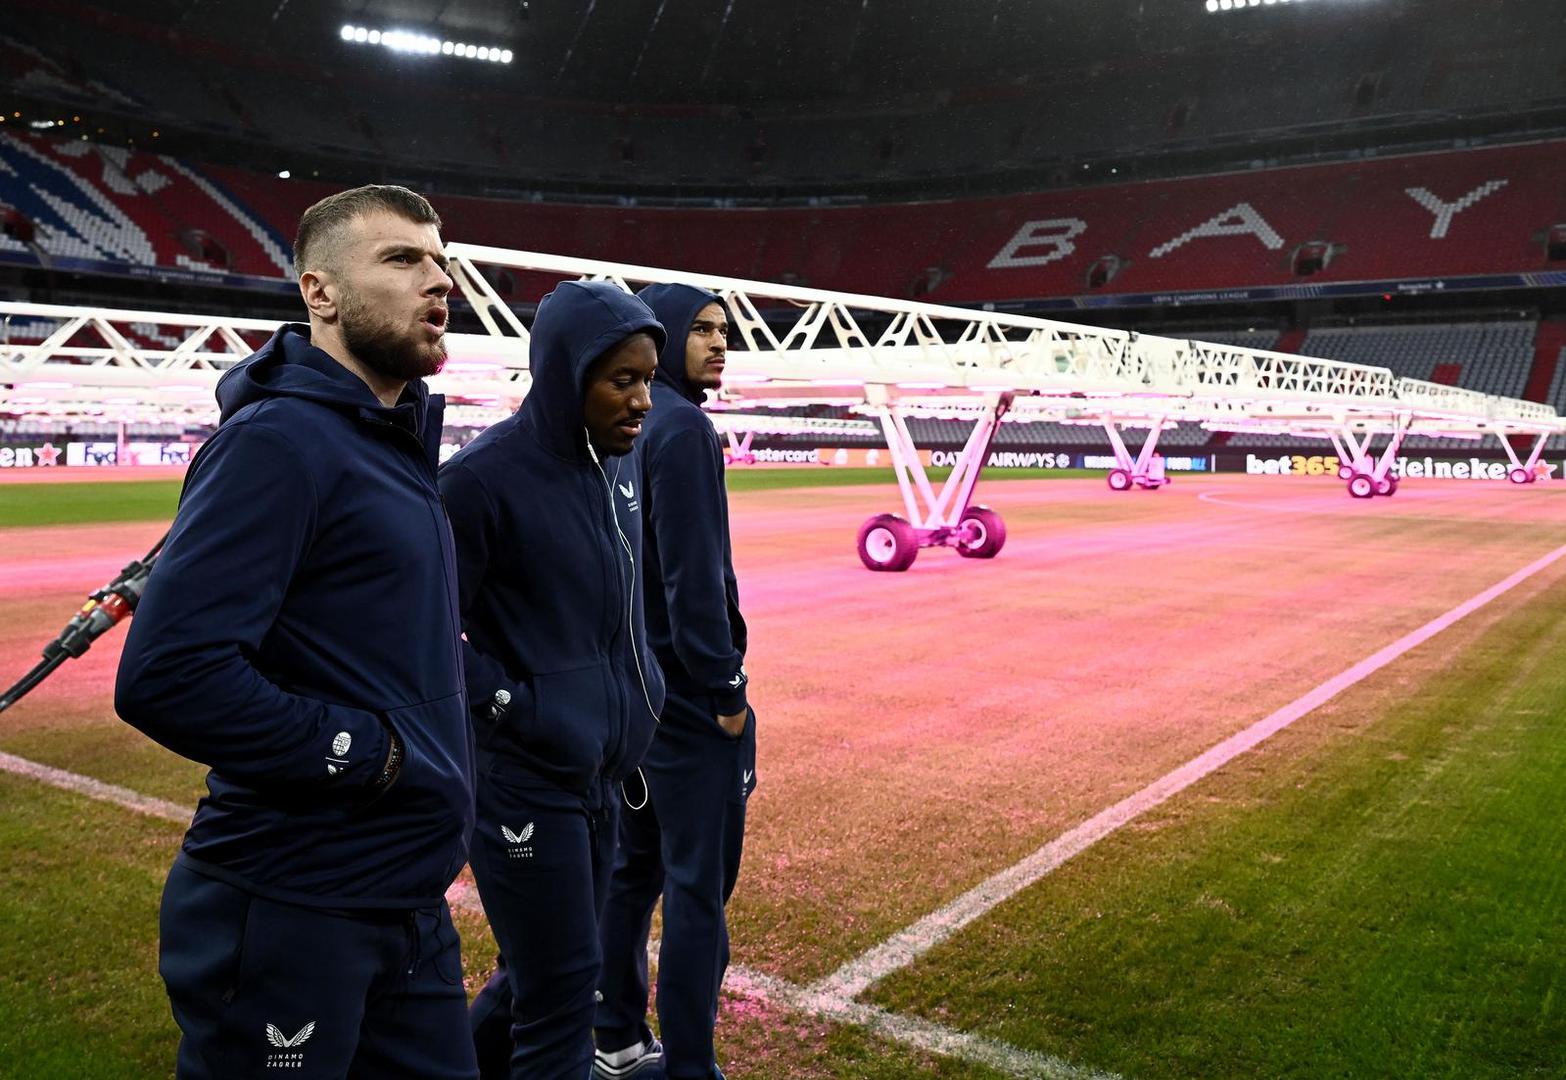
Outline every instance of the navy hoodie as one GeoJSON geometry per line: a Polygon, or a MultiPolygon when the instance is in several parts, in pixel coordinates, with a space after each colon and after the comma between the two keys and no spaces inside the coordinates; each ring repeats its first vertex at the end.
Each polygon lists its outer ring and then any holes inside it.
{"type": "Polygon", "coordinates": [[[532,385],[517,413],[489,428],[442,467],[440,482],[456,539],[468,685],[482,748],[494,754],[492,767],[516,782],[558,788],[595,800],[600,782],[620,779],[635,769],[650,742],[664,697],[663,678],[646,643],[642,609],[640,484],[634,454],[595,460],[582,422],[586,374],[595,359],[637,331],[650,333],[661,348],[664,330],[642,302],[610,284],[563,282],[540,303],[529,342],[532,385]],[[484,707],[500,689],[510,694],[509,707],[496,723],[487,721],[484,707]]]}
{"type": "Polygon", "coordinates": [[[443,400],[411,382],[397,406],[385,408],[362,381],[308,341],[308,328],[292,324],[222,378],[217,392],[223,422],[191,464],[174,525],[132,621],[119,667],[115,703],[123,719],[175,752],[209,765],[208,794],[201,800],[179,857],[189,868],[273,899],[324,907],[418,908],[437,905],[464,863],[473,822],[472,747],[460,657],[454,549],[435,483],[443,400]],[[397,778],[383,791],[369,787],[388,757],[388,726],[398,733],[407,752],[397,778]]]}
{"type": "Polygon", "coordinates": [[[745,710],[747,677],[743,669],[748,630],[740,611],[732,558],[722,444],[701,406],[705,393],[687,384],[686,345],[689,326],[704,306],[721,300],[714,294],[691,286],[658,284],[637,293],[669,331],[652,394],[654,403],[639,440],[647,523],[645,580],[648,635],[672,690],[699,699],[708,698],[715,713],[732,714],[745,710]]]}

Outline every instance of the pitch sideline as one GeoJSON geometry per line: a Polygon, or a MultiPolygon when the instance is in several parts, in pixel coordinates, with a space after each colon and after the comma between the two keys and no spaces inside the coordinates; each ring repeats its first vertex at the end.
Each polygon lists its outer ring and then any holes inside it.
{"type": "MultiPolygon", "coordinates": [[[[732,993],[866,1029],[873,1033],[908,1046],[983,1065],[1021,1080],[1121,1080],[1116,1074],[1080,1067],[1055,1057],[945,1027],[920,1019],[901,1016],[880,1008],[813,992],[778,978],[741,967],[730,966],[723,986],[732,993]]],[[[123,787],[0,751],[0,770],[89,798],[180,825],[188,825],[193,811],[170,801],[145,795],[123,787]]],[[[459,878],[445,893],[451,908],[478,915],[483,914],[477,891],[469,881],[459,878]]]]}
{"type": "Polygon", "coordinates": [[[878,981],[904,967],[998,905],[1050,874],[1065,862],[1208,775],[1478,609],[1566,556],[1565,544],[1336,675],[1266,717],[1258,721],[1049,842],[1019,862],[999,872],[815,982],[807,989],[828,999],[851,1000],[878,981]]]}

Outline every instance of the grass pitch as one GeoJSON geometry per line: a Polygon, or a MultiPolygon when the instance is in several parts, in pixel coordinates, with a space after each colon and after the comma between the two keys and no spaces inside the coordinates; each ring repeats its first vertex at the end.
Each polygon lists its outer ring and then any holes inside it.
{"type": "MultiPolygon", "coordinates": [[[[40,526],[138,521],[173,520],[182,484],[179,480],[133,480],[53,484],[41,483],[0,487],[0,527],[40,526]]],[[[896,484],[890,468],[827,467],[775,468],[730,468],[726,479],[730,492],[861,485],[896,484]]],[[[1100,475],[1086,470],[1029,469],[987,471],[984,480],[1061,479],[1100,475]]],[[[931,482],[944,481],[951,471],[948,467],[928,471],[931,482]]]]}
{"type": "MultiPolygon", "coordinates": [[[[866,574],[853,553],[853,531],[868,514],[897,505],[889,470],[868,470],[878,489],[821,488],[861,480],[846,469],[734,470],[783,490],[735,490],[733,520],[762,735],[760,778],[733,916],[735,963],[807,983],[1165,771],[1560,543],[1566,500],[1553,491],[1408,484],[1395,500],[1349,502],[1338,484],[1241,477],[1189,477],[1162,494],[1111,495],[1096,481],[986,486],[981,495],[1005,514],[1012,536],[1000,559],[980,564],[931,550],[905,575],[866,574]]],[[[1072,862],[866,994],[875,1003],[1130,1077],[1559,1075],[1562,896],[1560,706],[1566,687],[1566,564],[1561,562],[1072,862]]],[[[155,969],[156,901],[181,828],[1,774],[0,1076],[166,1077],[176,1038],[155,969]]],[[[122,635],[110,634],[0,720],[0,749],[193,806],[202,770],[155,747],[113,718],[108,693],[122,635]]],[[[29,526],[0,532],[0,669],[23,671],[88,590],[146,546],[173,511],[175,486],[138,526],[29,526]]],[[[718,1055],[734,1080],[994,1080],[997,1074],[786,1009],[726,997],[718,1055]]],[[[470,989],[488,976],[494,944],[482,919],[460,915],[470,989]]],[[[29,484],[0,490],[0,513],[44,495],[93,505],[78,493],[29,484]]],[[[101,493],[113,501],[136,483],[114,483],[101,493]]]]}
{"type": "Polygon", "coordinates": [[[172,519],[177,506],[181,485],[179,480],[145,480],[141,481],[113,481],[60,484],[41,483],[0,486],[0,527],[33,526],[140,521],[172,519]]]}
{"type": "Polygon", "coordinates": [[[1559,915],[1566,892],[1566,647],[1566,575],[1455,648],[1453,638],[1438,636],[1406,659],[1430,678],[1412,689],[1395,665],[1082,856],[872,991],[876,1002],[1137,1077],[1411,1077],[1492,1078],[1561,1076],[1566,1058],[1566,924],[1559,915]]]}

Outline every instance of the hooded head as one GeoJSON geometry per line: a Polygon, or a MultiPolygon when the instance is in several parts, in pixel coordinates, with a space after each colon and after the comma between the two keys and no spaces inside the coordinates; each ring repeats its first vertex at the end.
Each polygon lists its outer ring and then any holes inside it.
{"type": "Polygon", "coordinates": [[[716,389],[721,376],[727,348],[728,313],[719,297],[710,291],[680,284],[654,284],[644,288],[637,293],[667,330],[668,338],[660,350],[658,377],[677,388],[681,394],[698,403],[703,402],[705,389],[716,389]],[[719,314],[714,320],[703,320],[703,327],[696,328],[697,317],[710,305],[715,306],[719,314]]]}
{"type": "MultiPolygon", "coordinates": [[[[518,412],[548,450],[563,458],[576,459],[587,457],[586,415],[589,374],[600,357],[635,351],[634,343],[621,351],[627,340],[641,334],[649,335],[654,352],[661,351],[665,343],[665,329],[643,301],[612,284],[571,281],[563,282],[540,302],[531,332],[529,357],[532,385],[518,412]]],[[[600,446],[598,453],[624,453],[630,447],[600,446]]],[[[606,439],[617,438],[611,431],[606,439]]]]}

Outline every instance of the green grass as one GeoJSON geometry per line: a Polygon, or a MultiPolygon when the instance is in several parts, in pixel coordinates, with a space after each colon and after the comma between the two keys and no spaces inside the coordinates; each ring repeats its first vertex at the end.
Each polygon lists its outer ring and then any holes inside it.
{"type": "Polygon", "coordinates": [[[114,1080],[170,1075],[177,1034],[156,969],[157,907],[163,881],[177,849],[180,827],[7,775],[0,775],[0,852],[0,957],[0,1076],[114,1080]]]}
{"type": "MultiPolygon", "coordinates": [[[[873,484],[896,485],[895,473],[889,468],[849,467],[815,467],[794,468],[731,468],[725,473],[728,491],[774,490],[792,488],[829,487],[873,484]]],[[[1103,470],[1025,468],[1021,469],[986,469],[981,479],[985,483],[997,480],[1060,479],[1104,476],[1103,470]]],[[[951,474],[951,468],[930,468],[927,474],[932,482],[942,482],[951,474]]]]}
{"type": "Polygon", "coordinates": [[[193,813],[197,800],[206,794],[205,781],[206,767],[173,754],[126,724],[113,719],[83,727],[52,726],[6,731],[0,738],[0,750],[42,764],[91,777],[190,808],[193,813]]]}
{"type": "Polygon", "coordinates": [[[161,520],[173,520],[182,484],[177,480],[142,481],[126,481],[11,484],[0,489],[0,526],[40,526],[161,520]]]}
{"type": "MultiPolygon", "coordinates": [[[[178,1035],[157,970],[157,909],[163,883],[178,846],[181,827],[0,772],[0,852],[0,957],[0,1076],[46,1080],[137,1080],[171,1075],[178,1035]]],[[[828,1023],[745,999],[726,998],[718,1048],[735,1080],[1002,1080],[988,1069],[909,1049],[851,1027],[828,1023]]],[[[477,919],[460,916],[470,992],[489,973],[494,941],[477,919]]]]}
{"type": "MultiPolygon", "coordinates": [[[[182,483],[176,480],[16,484],[0,489],[0,527],[173,520],[182,483]]],[[[726,474],[729,491],[769,490],[873,484],[894,485],[896,480],[890,468],[818,467],[791,468],[733,468],[726,474]]],[[[1068,469],[998,469],[985,471],[983,481],[1076,478],[1103,475],[1102,471],[1068,469]]],[[[944,481],[951,469],[943,468],[928,471],[932,482],[944,481]]]]}
{"type": "Polygon", "coordinates": [[[1566,1067],[1566,830],[1566,585],[1559,582],[1527,603],[1509,604],[1503,621],[1454,650],[1453,629],[1398,663],[1417,666],[1412,678],[1395,665],[1072,862],[869,992],[876,1002],[1133,1077],[1555,1077],[1566,1067]]]}

